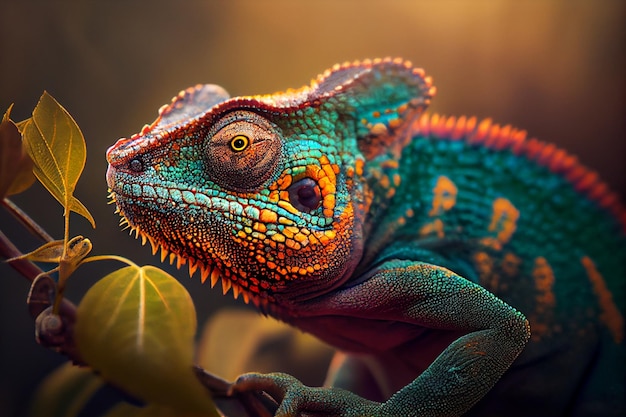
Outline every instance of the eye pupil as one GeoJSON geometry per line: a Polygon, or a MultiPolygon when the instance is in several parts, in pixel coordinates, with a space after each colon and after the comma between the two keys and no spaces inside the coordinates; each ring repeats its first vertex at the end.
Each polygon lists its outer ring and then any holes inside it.
{"type": "Polygon", "coordinates": [[[320,206],[322,198],[320,188],[316,181],[310,178],[304,178],[295,182],[288,188],[289,198],[292,205],[297,209],[303,212],[309,213],[316,209],[320,206]]]}
{"type": "Polygon", "coordinates": [[[230,145],[232,150],[236,152],[240,152],[247,148],[249,144],[249,138],[243,135],[237,135],[231,140],[230,145]]]}

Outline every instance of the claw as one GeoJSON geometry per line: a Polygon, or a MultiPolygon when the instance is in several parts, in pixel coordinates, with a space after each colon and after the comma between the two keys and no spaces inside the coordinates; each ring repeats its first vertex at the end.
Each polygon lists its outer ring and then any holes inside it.
{"type": "Polygon", "coordinates": [[[366,400],[348,391],[331,388],[316,388],[306,386],[293,376],[282,373],[261,374],[257,373],[249,373],[239,377],[229,390],[229,395],[249,391],[264,391],[280,405],[274,417],[293,417],[312,414],[317,415],[331,415],[339,417],[371,417],[385,415],[381,413],[381,404],[366,400]]]}

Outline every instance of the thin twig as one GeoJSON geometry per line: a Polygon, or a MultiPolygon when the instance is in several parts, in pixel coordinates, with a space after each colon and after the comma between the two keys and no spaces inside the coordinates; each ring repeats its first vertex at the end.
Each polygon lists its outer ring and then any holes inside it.
{"type": "MultiPolygon", "coordinates": [[[[7,262],[10,266],[31,282],[39,275],[43,272],[43,271],[30,261],[25,259],[12,259],[11,261],[7,262]]],[[[4,234],[0,230],[0,257],[3,259],[17,258],[23,255],[4,234]]]]}
{"type": "MultiPolygon", "coordinates": [[[[273,416],[273,412],[268,410],[267,403],[262,394],[254,393],[240,393],[233,397],[225,397],[231,384],[199,368],[194,368],[197,377],[214,397],[220,397],[226,401],[238,401],[250,416],[269,417],[273,416]]],[[[38,335],[38,341],[42,346],[53,349],[67,357],[75,363],[82,363],[79,353],[74,346],[73,334],[73,325],[76,315],[76,306],[67,300],[63,298],[61,313],[63,321],[63,332],[52,337],[44,337],[44,333],[38,335]]],[[[38,319],[40,325],[46,307],[51,304],[49,298],[50,285],[55,286],[48,276],[42,276],[38,281],[42,285],[34,285],[28,298],[34,305],[29,304],[33,318],[38,319]]],[[[43,274],[42,270],[29,260],[23,259],[13,259],[7,263],[19,273],[31,282],[43,274]]],[[[17,258],[23,255],[0,230],[0,258],[6,259],[17,258]]]]}
{"type": "Polygon", "coordinates": [[[222,401],[237,400],[249,415],[257,417],[273,417],[278,405],[268,396],[258,392],[245,392],[229,395],[231,385],[232,384],[208,372],[197,366],[193,368],[196,376],[207,390],[211,393],[216,401],[218,396],[222,401]]]}
{"type": "Polygon", "coordinates": [[[28,229],[30,233],[38,237],[44,241],[49,242],[54,241],[53,237],[48,234],[45,230],[28,215],[10,200],[7,197],[1,200],[2,204],[7,210],[10,213],[26,228],[28,229]]]}

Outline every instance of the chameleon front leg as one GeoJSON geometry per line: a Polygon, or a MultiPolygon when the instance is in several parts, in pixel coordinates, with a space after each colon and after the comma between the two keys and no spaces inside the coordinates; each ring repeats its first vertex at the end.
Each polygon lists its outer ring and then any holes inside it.
{"type": "Polygon", "coordinates": [[[403,322],[423,327],[468,332],[448,346],[422,374],[383,403],[373,403],[344,390],[329,388],[309,388],[282,374],[251,374],[243,376],[235,385],[235,389],[261,389],[284,399],[276,416],[298,416],[316,412],[343,417],[364,416],[378,417],[405,416],[460,416],[488,392],[521,352],[530,335],[528,322],[523,315],[483,288],[442,267],[418,262],[394,260],[385,263],[370,273],[370,277],[357,285],[336,291],[315,304],[317,311],[339,316],[403,322]]]}

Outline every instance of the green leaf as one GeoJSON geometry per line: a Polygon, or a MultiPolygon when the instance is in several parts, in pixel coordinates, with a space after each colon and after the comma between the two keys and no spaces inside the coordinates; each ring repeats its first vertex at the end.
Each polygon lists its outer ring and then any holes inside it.
{"type": "Polygon", "coordinates": [[[0,200],[6,196],[19,193],[30,187],[34,182],[35,178],[33,172],[33,162],[26,152],[23,146],[20,134],[17,127],[8,117],[10,111],[10,107],[5,114],[0,125],[0,200]]]}
{"type": "Polygon", "coordinates": [[[82,204],[73,196],[73,192],[84,167],[86,156],[86,147],[82,133],[76,123],[66,110],[51,96],[45,91],[33,112],[32,118],[21,126],[27,151],[35,164],[34,173],[39,180],[60,203],[68,210],[76,212],[89,220],[94,228],[95,224],[92,216],[82,204]]]}
{"type": "Polygon", "coordinates": [[[103,384],[102,379],[93,373],[92,369],[86,368],[80,368],[69,363],[66,363],[47,376],[39,386],[34,396],[31,400],[29,417],[76,417],[92,396],[103,384]]]}
{"type": "Polygon", "coordinates": [[[109,274],[94,285],[86,294],[78,307],[75,334],[77,345],[83,359],[107,380],[146,402],[164,405],[182,412],[199,412],[212,416],[218,416],[209,395],[196,378],[192,370],[196,319],[194,306],[188,293],[175,278],[153,266],[130,266],[109,274]]]}

